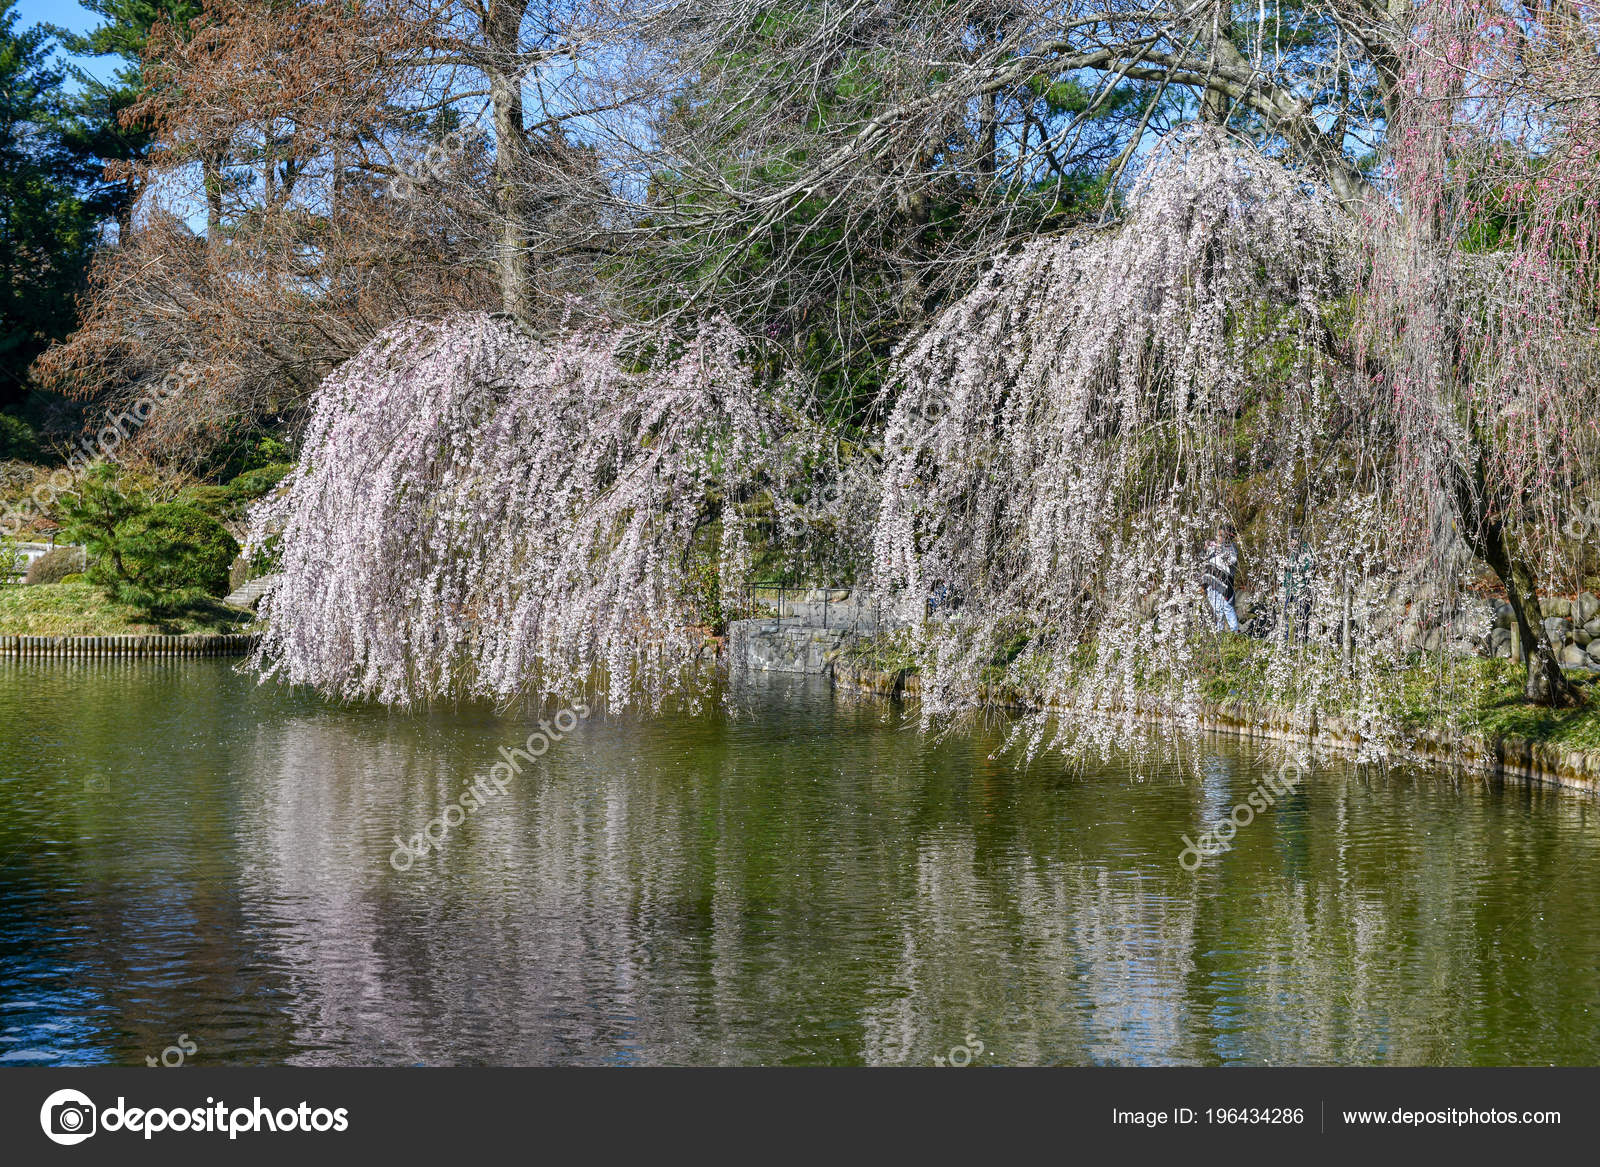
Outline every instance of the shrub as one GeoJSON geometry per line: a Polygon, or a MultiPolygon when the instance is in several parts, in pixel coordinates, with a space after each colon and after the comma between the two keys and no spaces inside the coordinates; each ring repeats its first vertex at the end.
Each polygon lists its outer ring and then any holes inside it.
{"type": "Polygon", "coordinates": [[[102,465],[85,476],[76,495],[69,496],[64,508],[69,537],[86,545],[95,562],[86,578],[106,589],[113,598],[155,613],[175,611],[205,596],[226,593],[229,566],[239,549],[237,543],[216,518],[185,502],[153,504],[139,490],[124,491],[112,468],[102,465]]]}
{"type": "Polygon", "coordinates": [[[280,438],[264,434],[237,435],[217,448],[208,461],[208,469],[224,479],[285,462],[293,456],[288,446],[280,438]]]}
{"type": "Polygon", "coordinates": [[[0,413],[0,460],[14,459],[35,463],[41,461],[42,453],[34,428],[25,421],[10,414],[0,413]]]}
{"type": "Polygon", "coordinates": [[[148,507],[117,527],[117,568],[112,582],[120,597],[147,608],[158,609],[192,598],[196,592],[220,597],[228,591],[230,565],[241,548],[218,520],[195,507],[181,503],[163,503],[148,507]]]}
{"type": "Polygon", "coordinates": [[[237,517],[240,508],[238,497],[229,487],[213,485],[196,485],[186,488],[180,495],[180,501],[206,513],[221,521],[226,521],[237,517]]]}
{"type": "Polygon", "coordinates": [[[56,547],[31,562],[22,582],[28,587],[63,582],[70,575],[83,572],[84,564],[84,553],[80,547],[56,547]]]}
{"type": "Polygon", "coordinates": [[[292,463],[277,463],[246,471],[235,478],[226,487],[238,500],[251,501],[260,498],[271,492],[293,469],[292,463]]]}
{"type": "Polygon", "coordinates": [[[179,501],[207,513],[227,524],[244,519],[249,504],[271,492],[294,467],[288,463],[279,463],[246,471],[225,485],[199,484],[188,486],[180,494],[179,501]]]}

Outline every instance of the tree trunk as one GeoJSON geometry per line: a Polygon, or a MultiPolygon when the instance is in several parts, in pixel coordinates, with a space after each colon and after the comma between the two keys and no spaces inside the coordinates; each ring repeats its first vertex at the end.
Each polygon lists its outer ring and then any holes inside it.
{"type": "Polygon", "coordinates": [[[901,321],[916,321],[922,316],[925,291],[922,284],[922,270],[927,258],[924,238],[931,221],[931,210],[926,182],[933,159],[919,150],[898,200],[898,209],[906,225],[896,254],[902,274],[898,294],[901,321]]]}
{"type": "Polygon", "coordinates": [[[1546,632],[1535,576],[1529,564],[1514,551],[1506,525],[1504,508],[1491,508],[1488,501],[1486,468],[1480,453],[1475,460],[1474,473],[1470,478],[1456,462],[1451,461],[1455,501],[1469,547],[1495,574],[1505,588],[1514,616],[1526,666],[1525,698],[1532,703],[1554,707],[1569,707],[1580,703],[1576,689],[1567,681],[1546,632]]]}
{"type": "MultiPolygon", "coordinates": [[[[1219,5],[1213,17],[1214,22],[1208,36],[1212,61],[1218,65],[1239,55],[1231,42],[1231,18],[1229,10],[1224,6],[1219,5]]],[[[1201,120],[1206,123],[1220,126],[1226,123],[1231,101],[1230,96],[1221,86],[1207,86],[1201,93],[1201,120]]]]}
{"type": "Polygon", "coordinates": [[[1523,644],[1533,646],[1525,653],[1526,667],[1525,698],[1531,702],[1554,707],[1567,707],[1578,703],[1576,691],[1566,679],[1543,626],[1542,608],[1531,573],[1520,559],[1512,557],[1506,560],[1506,573],[1495,570],[1505,584],[1523,644]]]}
{"type": "Polygon", "coordinates": [[[520,72],[521,26],[528,0],[501,0],[490,7],[484,31],[488,50],[484,70],[489,80],[495,135],[494,186],[500,229],[496,256],[503,310],[522,323],[531,320],[532,263],[522,187],[529,179],[520,72]]]}
{"type": "Polygon", "coordinates": [[[119,202],[116,214],[118,244],[124,244],[131,240],[133,218],[142,190],[137,179],[131,176],[122,182],[125,193],[119,202]]]}
{"type": "Polygon", "coordinates": [[[207,243],[209,247],[218,247],[221,241],[222,195],[222,160],[220,155],[208,155],[202,161],[202,174],[207,210],[207,243]]]}
{"type": "Polygon", "coordinates": [[[979,172],[987,177],[991,177],[996,173],[997,135],[997,96],[993,91],[984,93],[980,98],[978,165],[979,172]]]}
{"type": "Polygon", "coordinates": [[[1513,552],[1502,523],[1491,521],[1471,541],[1474,550],[1491,568],[1504,586],[1513,611],[1526,665],[1525,697],[1530,702],[1555,707],[1567,707],[1578,703],[1576,691],[1566,679],[1544,627],[1544,617],[1533,572],[1527,563],[1513,552]]]}

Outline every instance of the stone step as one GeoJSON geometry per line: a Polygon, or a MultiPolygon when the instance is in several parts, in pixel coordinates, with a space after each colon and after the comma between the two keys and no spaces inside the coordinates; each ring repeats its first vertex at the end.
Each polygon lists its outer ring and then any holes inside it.
{"type": "Polygon", "coordinates": [[[224,603],[238,608],[252,608],[269,589],[278,577],[274,574],[257,578],[246,582],[235,591],[224,598],[224,603]]]}

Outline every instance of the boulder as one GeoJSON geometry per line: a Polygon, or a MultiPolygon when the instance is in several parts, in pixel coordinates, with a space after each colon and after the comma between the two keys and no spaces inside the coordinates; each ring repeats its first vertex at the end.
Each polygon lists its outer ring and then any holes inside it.
{"type": "Polygon", "coordinates": [[[1547,616],[1543,623],[1544,632],[1553,647],[1561,647],[1568,640],[1571,629],[1570,621],[1561,617],[1547,616]]]}
{"type": "Polygon", "coordinates": [[[1591,592],[1586,591],[1579,594],[1577,601],[1578,618],[1586,624],[1600,615],[1600,598],[1591,592]]]}
{"type": "Polygon", "coordinates": [[[1495,603],[1492,624],[1495,629],[1509,629],[1514,621],[1514,611],[1509,602],[1501,601],[1495,603]]]}
{"type": "Polygon", "coordinates": [[[1557,617],[1566,618],[1571,616],[1571,601],[1564,597],[1550,597],[1541,600],[1541,607],[1546,617],[1557,617]]]}
{"type": "Polygon", "coordinates": [[[1586,647],[1594,640],[1593,636],[1582,627],[1573,629],[1571,636],[1574,643],[1581,647],[1586,647]]]}
{"type": "Polygon", "coordinates": [[[1505,657],[1510,657],[1511,634],[1508,628],[1496,628],[1490,634],[1488,641],[1489,652],[1490,656],[1505,657]]]}
{"type": "Polygon", "coordinates": [[[1591,659],[1588,653],[1575,645],[1569,645],[1560,650],[1558,659],[1563,666],[1588,667],[1591,663],[1591,659]]]}
{"type": "Polygon", "coordinates": [[[1586,632],[1588,632],[1592,638],[1600,638],[1600,618],[1596,618],[1585,623],[1584,627],[1586,632]]]}

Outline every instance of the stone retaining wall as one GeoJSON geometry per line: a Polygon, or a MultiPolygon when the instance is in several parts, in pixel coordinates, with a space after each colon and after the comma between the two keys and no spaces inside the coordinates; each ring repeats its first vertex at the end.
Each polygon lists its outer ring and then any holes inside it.
{"type": "Polygon", "coordinates": [[[823,676],[831,671],[834,661],[844,649],[859,638],[849,629],[811,627],[799,624],[784,624],[772,619],[753,619],[733,622],[729,625],[730,662],[733,667],[751,670],[823,676]]]}

